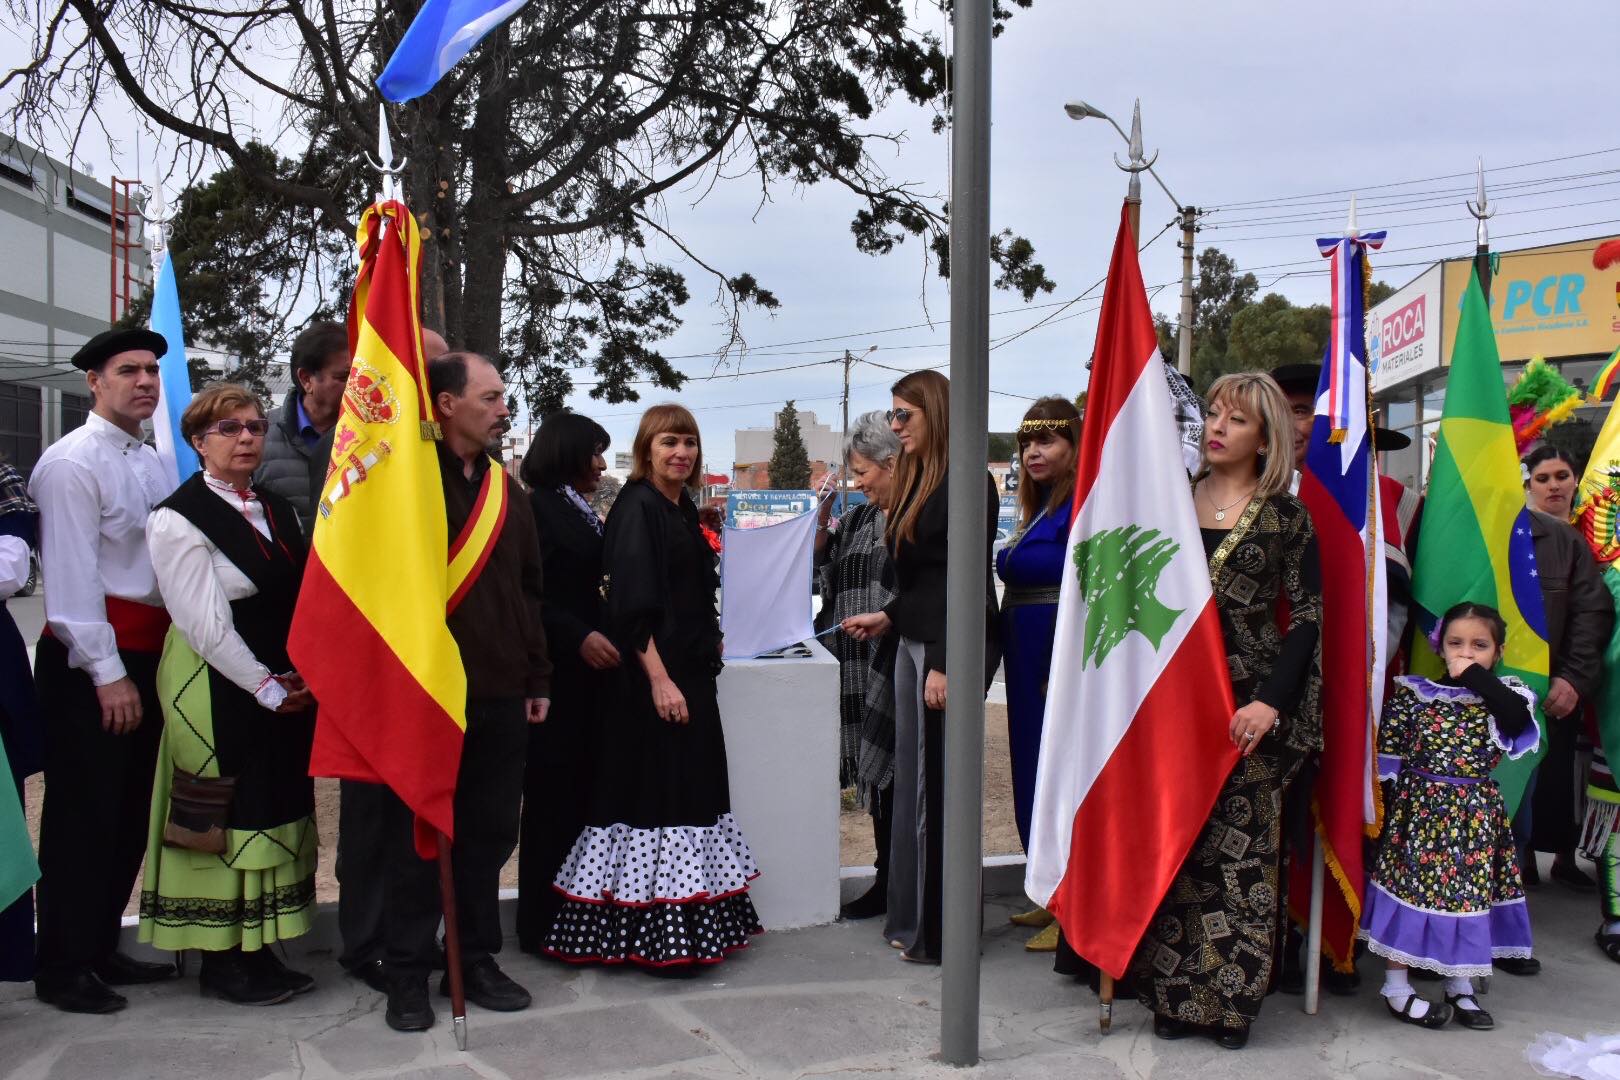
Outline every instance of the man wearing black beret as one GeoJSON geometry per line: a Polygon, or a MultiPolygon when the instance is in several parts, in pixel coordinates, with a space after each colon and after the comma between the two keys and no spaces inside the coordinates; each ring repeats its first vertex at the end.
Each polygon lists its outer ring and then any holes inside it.
{"type": "Polygon", "coordinates": [[[106,1013],[123,1009],[127,1000],[110,987],[168,979],[174,965],[139,962],[117,951],[121,918],[144,854],[154,770],[162,724],[154,682],[168,623],[146,547],[145,528],[149,512],[171,492],[155,450],[144,442],[142,426],[160,403],[159,357],[167,350],[164,337],[145,329],[120,329],[97,334],[71,360],[84,373],[95,404],[85,423],[46,449],[31,475],[30,492],[39,506],[47,628],[36,649],[35,680],[45,731],[45,781],[39,856],[37,997],[67,1012],[106,1013]]]}

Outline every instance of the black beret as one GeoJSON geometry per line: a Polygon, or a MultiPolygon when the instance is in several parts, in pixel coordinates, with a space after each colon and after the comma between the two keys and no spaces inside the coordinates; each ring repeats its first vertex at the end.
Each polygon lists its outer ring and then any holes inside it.
{"type": "Polygon", "coordinates": [[[167,350],[167,341],[162,335],[147,329],[133,328],[119,329],[115,328],[97,334],[82,346],[71,358],[71,363],[80,370],[89,371],[99,367],[112,357],[124,352],[139,350],[149,351],[161,358],[167,350]]]}
{"type": "Polygon", "coordinates": [[[1294,363],[1280,366],[1272,369],[1269,374],[1286,393],[1302,393],[1314,396],[1319,384],[1321,371],[1321,364],[1309,363],[1294,363]]]}

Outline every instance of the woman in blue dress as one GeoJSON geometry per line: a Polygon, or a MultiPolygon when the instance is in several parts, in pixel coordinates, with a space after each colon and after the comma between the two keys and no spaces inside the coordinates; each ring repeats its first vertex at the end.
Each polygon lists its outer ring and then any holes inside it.
{"type": "MultiPolygon", "coordinates": [[[[1046,695],[1056,624],[1059,586],[1067,556],[1080,417],[1076,405],[1063,397],[1043,397],[1028,409],[1016,435],[1023,479],[1019,492],[1020,518],[1016,534],[997,555],[996,569],[1006,588],[1000,615],[1005,667],[1009,741],[1016,821],[1021,841],[1027,852],[1046,695]]],[[[1012,917],[1018,925],[1043,928],[1026,946],[1032,951],[1052,951],[1057,947],[1058,929],[1050,914],[1039,908],[1012,917]]]]}

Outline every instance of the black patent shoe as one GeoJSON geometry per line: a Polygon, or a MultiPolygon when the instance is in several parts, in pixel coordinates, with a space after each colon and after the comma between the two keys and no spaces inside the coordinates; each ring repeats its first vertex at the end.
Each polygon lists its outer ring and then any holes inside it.
{"type": "Polygon", "coordinates": [[[1506,973],[1518,976],[1533,976],[1540,973],[1542,966],[1540,961],[1533,957],[1500,957],[1492,959],[1493,967],[1506,973]]]}
{"type": "Polygon", "coordinates": [[[1250,1027],[1225,1027],[1217,1028],[1213,1033],[1213,1041],[1223,1048],[1231,1050],[1240,1050],[1246,1047],[1249,1037],[1250,1027]]]}
{"type": "Polygon", "coordinates": [[[1414,1007],[1418,1002],[1427,1000],[1414,993],[1407,1000],[1403,1007],[1397,1008],[1386,996],[1383,1001],[1390,1013],[1402,1022],[1429,1029],[1437,1029],[1442,1027],[1450,1020],[1453,1010],[1450,1005],[1428,1002],[1428,1009],[1424,1015],[1416,1016],[1413,1012],[1414,1007]]]}
{"type": "Polygon", "coordinates": [[[1452,1019],[1460,1025],[1473,1030],[1493,1030],[1494,1020],[1490,1013],[1478,1007],[1478,1003],[1473,994],[1455,995],[1447,994],[1445,1001],[1453,1008],[1452,1019]],[[1476,1007],[1471,1009],[1463,1008],[1459,1003],[1466,1000],[1471,1002],[1476,1007]]]}
{"type": "Polygon", "coordinates": [[[296,995],[307,993],[313,990],[316,984],[312,976],[287,967],[273,948],[266,946],[252,954],[246,954],[255,959],[259,967],[267,976],[284,984],[296,995]]]}
{"type": "MultiPolygon", "coordinates": [[[[463,972],[463,987],[466,1000],[492,1011],[513,1012],[528,1008],[532,1001],[530,993],[501,971],[493,958],[487,956],[463,972]]],[[[441,977],[439,989],[441,995],[449,996],[450,991],[448,974],[441,977]]]]}
{"type": "Polygon", "coordinates": [[[204,952],[199,970],[199,988],[202,993],[214,995],[236,1004],[262,1006],[278,1004],[289,1000],[293,995],[293,989],[260,968],[259,963],[250,959],[239,949],[217,952],[204,952]]]}
{"type": "Polygon", "coordinates": [[[879,879],[868,890],[859,897],[840,906],[840,918],[851,921],[872,918],[886,913],[887,905],[887,884],[879,879]]]}
{"type": "Polygon", "coordinates": [[[392,979],[389,984],[385,1021],[390,1028],[405,1032],[426,1031],[434,1025],[436,1018],[429,1001],[426,977],[402,977],[392,979]]]}
{"type": "Polygon", "coordinates": [[[167,980],[177,976],[177,968],[173,962],[155,962],[139,961],[115,950],[94,967],[95,975],[108,986],[125,986],[149,984],[167,980]]]}
{"type": "Polygon", "coordinates": [[[1193,1026],[1186,1022],[1178,1019],[1160,1014],[1156,1014],[1154,1021],[1154,1035],[1160,1039],[1170,1041],[1186,1038],[1195,1033],[1193,1026]]]}
{"type": "Polygon", "coordinates": [[[127,999],[111,989],[93,973],[83,972],[64,979],[51,979],[41,978],[35,980],[35,994],[38,999],[65,1012],[85,1014],[107,1014],[123,1010],[127,1005],[127,999]]]}

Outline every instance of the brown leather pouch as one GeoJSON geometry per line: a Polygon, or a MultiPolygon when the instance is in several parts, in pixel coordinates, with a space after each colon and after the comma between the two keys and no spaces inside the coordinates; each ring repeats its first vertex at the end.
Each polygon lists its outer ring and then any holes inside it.
{"type": "Polygon", "coordinates": [[[234,795],[235,777],[199,777],[176,768],[173,772],[168,818],[164,830],[163,841],[166,846],[212,854],[225,853],[229,811],[234,795]]]}

